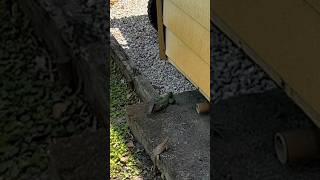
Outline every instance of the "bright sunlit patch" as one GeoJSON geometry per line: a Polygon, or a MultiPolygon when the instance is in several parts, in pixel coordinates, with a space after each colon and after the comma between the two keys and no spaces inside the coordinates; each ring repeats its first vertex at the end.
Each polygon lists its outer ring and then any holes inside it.
{"type": "Polygon", "coordinates": [[[127,144],[130,140],[131,134],[128,125],[124,124],[116,123],[116,119],[120,118],[125,116],[125,106],[129,104],[136,103],[138,102],[136,95],[130,90],[128,85],[121,74],[114,61],[112,59],[109,66],[111,66],[110,71],[110,129],[110,179],[131,179],[136,176],[137,176],[142,172],[142,168],[139,164],[135,152],[128,148],[127,144]],[[133,94],[129,99],[128,94],[133,94]]]}
{"type": "Polygon", "coordinates": [[[113,36],[124,49],[128,49],[129,48],[128,43],[125,38],[121,32],[122,31],[118,28],[110,28],[110,31],[113,36]]]}

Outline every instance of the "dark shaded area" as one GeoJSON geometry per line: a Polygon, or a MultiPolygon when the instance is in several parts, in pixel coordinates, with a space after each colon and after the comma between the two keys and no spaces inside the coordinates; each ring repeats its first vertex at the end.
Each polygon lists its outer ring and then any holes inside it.
{"type": "Polygon", "coordinates": [[[157,11],[156,0],[148,0],[148,17],[151,24],[154,29],[156,30],[158,29],[157,18],[157,11]]]}
{"type": "Polygon", "coordinates": [[[19,0],[21,8],[30,19],[37,35],[42,38],[50,51],[50,55],[53,57],[53,61],[57,63],[59,74],[66,84],[74,88],[78,88],[85,95],[97,118],[100,126],[104,125],[108,127],[106,120],[108,116],[107,101],[106,91],[108,93],[107,83],[106,81],[108,73],[105,72],[109,67],[107,61],[109,51],[107,47],[109,34],[108,31],[109,26],[107,9],[110,4],[104,1],[92,0],[82,0],[78,1],[74,0],[69,1],[57,0],[41,0],[27,1],[19,0]]]}
{"type": "Polygon", "coordinates": [[[308,118],[285,93],[279,90],[274,90],[261,94],[245,95],[222,101],[214,105],[211,110],[211,121],[213,121],[211,129],[215,128],[219,125],[221,128],[221,137],[215,136],[211,136],[212,147],[211,152],[211,177],[217,179],[257,179],[261,180],[266,179],[319,179],[320,161],[307,162],[303,162],[286,166],[281,164],[276,157],[273,142],[273,137],[276,132],[280,132],[292,129],[308,127],[314,126],[308,118]]]}
{"type": "MultiPolygon", "coordinates": [[[[46,180],[52,177],[48,173],[48,163],[53,160],[48,157],[48,145],[55,139],[62,137],[66,138],[81,134],[85,130],[90,129],[94,131],[97,127],[99,114],[94,113],[95,108],[90,101],[90,97],[85,88],[88,84],[81,85],[80,79],[85,80],[81,77],[86,76],[93,83],[92,87],[103,87],[103,95],[99,98],[103,100],[106,98],[105,89],[106,79],[102,79],[98,82],[91,79],[87,72],[81,71],[82,76],[78,76],[80,67],[86,67],[87,64],[79,64],[81,56],[82,57],[91,53],[81,53],[84,51],[96,54],[97,56],[88,56],[85,60],[97,58],[100,48],[95,49],[93,46],[79,48],[78,44],[72,44],[73,49],[71,53],[78,53],[76,60],[69,54],[54,54],[54,48],[47,44],[53,39],[50,33],[42,34],[36,28],[52,30],[52,26],[46,26],[46,24],[41,24],[35,25],[34,20],[22,11],[25,7],[25,1],[7,1],[5,0],[0,2],[0,17],[1,21],[0,32],[0,91],[0,169],[0,179],[10,180],[12,179],[16,180],[25,179],[46,180]],[[73,63],[68,61],[76,62],[78,68],[74,68],[73,63]]],[[[38,18],[42,18],[40,10],[31,8],[38,18]]],[[[57,41],[52,41],[56,47],[65,48],[57,41]]],[[[76,37],[84,39],[89,35],[82,34],[76,37]]],[[[52,23],[47,13],[45,15],[47,22],[52,23]]],[[[106,162],[104,158],[106,154],[100,157],[102,163],[106,162]]],[[[39,1],[27,1],[38,5],[39,1]]],[[[106,63],[106,55],[100,62],[106,63]]],[[[104,172],[107,172],[105,163],[103,166],[104,172]]],[[[101,152],[105,152],[106,147],[102,147],[101,152]]],[[[102,113],[106,114],[107,105],[102,113]]],[[[78,148],[74,150],[79,152],[83,150],[78,148]]],[[[106,71],[99,66],[98,70],[106,71]]],[[[90,21],[88,28],[92,28],[90,21]]],[[[104,142],[108,138],[103,138],[104,142]]],[[[92,11],[87,12],[89,15],[92,11]]],[[[103,51],[107,48],[103,47],[103,51]]],[[[73,20],[74,23],[78,22],[73,20]]]]}
{"type": "Polygon", "coordinates": [[[52,160],[49,166],[49,175],[52,179],[57,180],[61,180],[65,179],[67,180],[94,179],[101,180],[106,179],[107,175],[107,171],[104,165],[108,159],[105,159],[106,147],[107,149],[106,139],[107,135],[104,129],[99,130],[94,132],[85,132],[80,135],[69,138],[61,138],[56,141],[52,142],[48,149],[49,149],[49,153],[52,160]]]}

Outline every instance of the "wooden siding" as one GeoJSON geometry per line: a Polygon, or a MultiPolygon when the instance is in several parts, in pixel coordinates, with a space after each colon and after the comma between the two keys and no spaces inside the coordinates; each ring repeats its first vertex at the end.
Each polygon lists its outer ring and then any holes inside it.
{"type": "Polygon", "coordinates": [[[164,0],[163,9],[163,22],[165,26],[165,38],[166,54],[171,63],[193,83],[208,100],[210,100],[210,9],[209,0],[201,0],[197,1],[187,0],[164,0]]]}
{"type": "MultiPolygon", "coordinates": [[[[208,64],[210,64],[210,31],[206,29],[200,24],[189,16],[189,15],[185,13],[179,8],[170,1],[172,0],[165,0],[164,2],[163,15],[163,19],[164,25],[168,28],[182,41],[208,64]]],[[[207,21],[210,22],[209,17],[208,17],[207,21]]],[[[206,9],[209,11],[209,8],[206,9]]]]}
{"type": "Polygon", "coordinates": [[[213,22],[219,26],[224,31],[240,46],[259,64],[264,68],[287,93],[311,118],[320,128],[320,73],[319,69],[320,65],[320,32],[320,25],[319,2],[312,0],[270,0],[266,1],[260,0],[248,0],[244,1],[226,0],[215,0],[213,7],[213,22]]]}
{"type": "Polygon", "coordinates": [[[201,60],[199,56],[197,55],[187,46],[180,40],[168,29],[166,29],[166,52],[172,64],[174,64],[176,68],[186,76],[195,86],[199,87],[199,89],[208,100],[210,99],[210,65],[201,60]]]}

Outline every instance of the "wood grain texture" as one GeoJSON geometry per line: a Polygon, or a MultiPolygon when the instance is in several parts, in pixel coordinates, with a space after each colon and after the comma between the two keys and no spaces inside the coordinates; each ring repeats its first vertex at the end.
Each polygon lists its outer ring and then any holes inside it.
{"type": "Polygon", "coordinates": [[[189,79],[194,85],[198,87],[201,93],[210,101],[210,65],[201,60],[202,59],[198,56],[188,47],[180,40],[168,29],[166,29],[166,53],[168,56],[171,63],[175,65],[175,67],[189,79]]]}
{"type": "Polygon", "coordinates": [[[320,15],[316,8],[308,4],[306,0],[285,0],[281,1],[273,0],[266,1],[260,0],[245,0],[241,1],[227,0],[216,0],[214,4],[212,16],[214,23],[231,33],[234,41],[241,46],[245,47],[244,50],[249,49],[253,50],[257,58],[252,58],[260,64],[267,64],[263,68],[273,77],[278,77],[277,82],[310,117],[320,128],[320,97],[319,93],[320,89],[320,72],[318,69],[320,65],[320,53],[319,49],[320,45],[320,15]]]}
{"type": "MultiPolygon", "coordinates": [[[[164,0],[163,17],[163,21],[165,26],[172,32],[191,49],[192,49],[194,53],[198,55],[204,61],[208,64],[210,64],[210,31],[205,28],[195,20],[185,13],[170,0],[164,0]]],[[[209,24],[210,20],[208,17],[207,21],[209,24]]],[[[207,11],[206,9],[203,11],[207,11]]],[[[209,9],[209,7],[206,8],[209,9]]]]}
{"type": "MultiPolygon", "coordinates": [[[[210,16],[210,8],[209,10],[210,4],[210,0],[169,0],[173,3],[183,11],[191,17],[205,28],[210,31],[210,20],[209,22],[210,16]]],[[[166,1],[168,0],[164,0],[166,1]]]]}
{"type": "Polygon", "coordinates": [[[157,17],[158,33],[158,37],[160,56],[161,59],[165,59],[166,58],[165,49],[165,38],[163,20],[163,9],[162,4],[163,6],[163,0],[156,0],[157,12],[157,17]]]}
{"type": "Polygon", "coordinates": [[[304,1],[314,8],[320,15],[320,1],[318,0],[304,0],[304,1]]]}

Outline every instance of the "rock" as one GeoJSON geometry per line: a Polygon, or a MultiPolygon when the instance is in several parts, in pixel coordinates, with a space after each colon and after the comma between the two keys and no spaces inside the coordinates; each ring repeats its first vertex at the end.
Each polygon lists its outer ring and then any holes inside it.
{"type": "Polygon", "coordinates": [[[67,109],[67,105],[63,103],[57,103],[53,106],[52,111],[52,115],[55,119],[59,119],[66,110],[67,109]]]}

